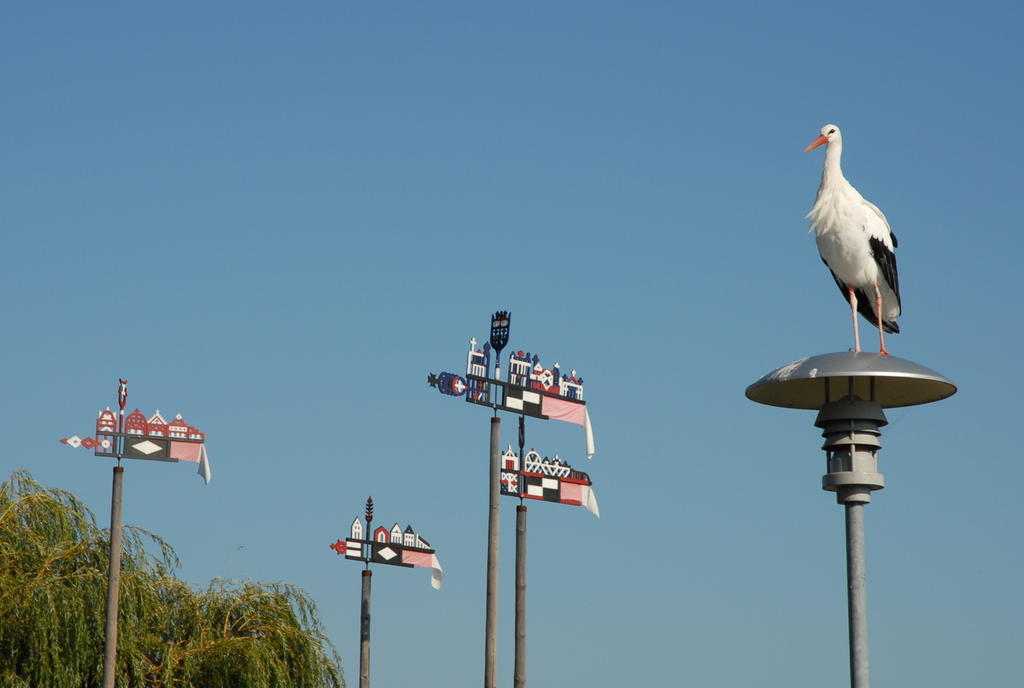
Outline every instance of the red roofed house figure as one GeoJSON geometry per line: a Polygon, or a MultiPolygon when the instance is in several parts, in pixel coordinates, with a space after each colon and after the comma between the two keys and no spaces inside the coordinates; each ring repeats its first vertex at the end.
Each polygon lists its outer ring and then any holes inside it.
{"type": "Polygon", "coordinates": [[[116,416],[112,410],[108,407],[103,411],[101,411],[97,419],[96,426],[96,434],[101,435],[116,432],[117,428],[117,421],[116,416]]]}
{"type": "Polygon", "coordinates": [[[189,425],[183,421],[181,414],[177,414],[174,420],[167,424],[168,437],[177,438],[188,438],[189,434],[189,425]]]}
{"type": "Polygon", "coordinates": [[[141,435],[145,435],[149,434],[148,429],[148,423],[146,418],[137,407],[132,413],[127,416],[125,423],[125,432],[129,434],[141,435]]]}
{"type": "Polygon", "coordinates": [[[153,436],[164,437],[168,435],[168,426],[158,409],[150,419],[149,417],[147,424],[147,435],[153,436]]]}

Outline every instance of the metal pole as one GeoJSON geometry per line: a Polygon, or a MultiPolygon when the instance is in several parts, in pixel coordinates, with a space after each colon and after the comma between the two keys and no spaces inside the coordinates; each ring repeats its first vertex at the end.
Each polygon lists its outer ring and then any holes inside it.
{"type": "Polygon", "coordinates": [[[516,532],[516,545],[515,620],[515,651],[514,688],[525,688],[526,682],[526,545],[527,519],[527,507],[523,505],[517,505],[516,532]]]}
{"type": "Polygon", "coordinates": [[[361,608],[360,631],[360,660],[359,671],[360,677],[359,688],[369,688],[370,652],[370,603],[372,571],[365,568],[362,572],[361,608]]]}
{"type": "Polygon", "coordinates": [[[500,464],[500,418],[495,415],[491,418],[490,445],[488,536],[485,632],[485,661],[484,688],[496,688],[496,660],[498,597],[499,512],[500,464]]]}
{"type": "MultiPolygon", "coordinates": [[[[524,688],[526,680],[526,545],[527,507],[523,504],[520,496],[520,503],[517,507],[516,534],[515,629],[515,649],[514,688],[524,688]]],[[[519,429],[518,438],[520,463],[525,461],[525,417],[521,415],[519,419],[519,429]]]]}
{"type": "Polygon", "coordinates": [[[848,606],[851,688],[869,688],[869,657],[868,650],[866,572],[864,548],[864,503],[845,503],[848,590],[848,606]]]}
{"type": "Polygon", "coordinates": [[[864,506],[871,501],[871,492],[884,488],[884,476],[877,472],[877,454],[881,449],[880,428],[887,423],[883,410],[877,402],[858,399],[851,396],[822,406],[815,424],[822,429],[828,473],[822,477],[823,490],[835,491],[838,503],[844,505],[846,537],[850,671],[852,688],[869,688],[866,572],[864,544],[864,506]]]}
{"type": "Polygon", "coordinates": [[[122,523],[121,516],[123,478],[123,466],[114,466],[113,471],[108,582],[108,591],[106,607],[106,622],[103,688],[114,688],[116,671],[117,635],[121,558],[122,523]]]}

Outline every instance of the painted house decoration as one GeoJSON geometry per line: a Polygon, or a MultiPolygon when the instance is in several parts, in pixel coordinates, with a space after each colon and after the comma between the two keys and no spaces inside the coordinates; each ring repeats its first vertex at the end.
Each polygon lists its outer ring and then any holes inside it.
{"type": "Polygon", "coordinates": [[[127,382],[122,380],[119,395],[120,413],[114,412],[108,407],[98,413],[95,426],[95,437],[81,438],[77,436],[63,438],[61,442],[73,447],[82,447],[95,450],[94,455],[98,457],[141,459],[173,462],[186,461],[199,464],[199,473],[207,484],[211,476],[209,462],[205,447],[205,433],[190,424],[178,413],[169,423],[158,410],[148,418],[137,408],[126,416],[124,410],[127,397],[127,382]]]}
{"type": "Polygon", "coordinates": [[[539,356],[521,351],[510,354],[509,359],[509,383],[578,401],[583,401],[583,381],[573,369],[569,375],[561,374],[560,365],[556,362],[551,370],[541,366],[539,356]]]}
{"type": "Polygon", "coordinates": [[[443,572],[435,551],[425,539],[408,524],[404,529],[396,522],[390,529],[382,526],[370,531],[373,512],[373,500],[368,498],[365,523],[357,516],[351,524],[349,537],[331,544],[330,548],[348,559],[378,564],[384,564],[408,567],[426,567],[432,569],[431,586],[439,590],[443,582],[443,572]]]}
{"type": "Polygon", "coordinates": [[[467,354],[467,361],[466,370],[469,381],[466,387],[467,399],[481,403],[488,403],[489,389],[485,381],[489,376],[491,356],[491,346],[489,342],[485,342],[484,346],[480,349],[476,349],[477,342],[475,337],[469,340],[469,350],[467,354]]]}
{"type": "MultiPolygon", "coordinates": [[[[586,455],[589,459],[594,453],[593,434],[584,396],[584,380],[574,369],[564,374],[558,362],[549,368],[543,366],[539,355],[521,350],[509,353],[506,379],[502,380],[495,349],[490,341],[477,348],[477,340],[471,337],[466,358],[466,377],[450,372],[428,375],[428,384],[443,394],[451,396],[464,396],[468,402],[532,417],[560,420],[580,425],[584,428],[586,455]],[[495,364],[493,378],[491,371],[492,357],[495,364]]],[[[493,321],[505,321],[501,342],[507,341],[508,313],[497,312],[493,321]]],[[[492,336],[496,327],[492,321],[492,336]]]]}
{"type": "Polygon", "coordinates": [[[103,457],[128,458],[167,461],[186,461],[200,463],[205,452],[205,433],[185,421],[180,413],[169,423],[158,410],[148,418],[137,408],[124,419],[124,433],[111,430],[111,417],[113,413],[109,408],[100,412],[96,422],[96,438],[109,441],[109,446],[102,446],[96,450],[95,455],[103,457]],[[124,438],[120,453],[115,450],[115,439],[124,438]]]}
{"type": "MultiPolygon", "coordinates": [[[[148,420],[139,409],[135,409],[125,420],[125,433],[129,435],[152,437],[163,437],[202,442],[206,434],[185,422],[181,414],[177,414],[174,419],[169,423],[165,420],[158,409],[148,420]]],[[[96,434],[103,434],[110,424],[107,414],[113,414],[109,408],[100,412],[100,416],[97,420],[96,434]]]]}
{"type": "Polygon", "coordinates": [[[574,470],[570,465],[562,461],[557,455],[553,458],[543,457],[534,449],[530,449],[521,460],[510,444],[501,457],[500,490],[503,495],[584,506],[596,516],[601,516],[590,478],[586,473],[574,470]]]}

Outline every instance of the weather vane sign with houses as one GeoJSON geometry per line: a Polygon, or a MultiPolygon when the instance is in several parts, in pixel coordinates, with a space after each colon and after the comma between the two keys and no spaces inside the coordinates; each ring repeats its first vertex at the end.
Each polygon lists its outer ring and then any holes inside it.
{"type": "Polygon", "coordinates": [[[534,449],[529,449],[521,459],[522,450],[517,454],[510,444],[501,457],[501,476],[500,490],[502,495],[540,500],[585,507],[600,519],[600,512],[590,479],[587,473],[575,470],[556,455],[554,458],[543,457],[534,449]]]}
{"type": "Polygon", "coordinates": [[[408,526],[403,529],[397,522],[389,529],[383,526],[379,526],[371,532],[374,506],[372,498],[367,498],[365,510],[365,523],[357,516],[351,524],[349,537],[331,544],[330,548],[349,559],[364,562],[368,568],[370,563],[393,565],[407,567],[427,567],[432,569],[431,584],[435,589],[440,589],[443,581],[443,571],[435,551],[423,537],[408,526]]]}
{"type": "Polygon", "coordinates": [[[557,361],[550,369],[543,366],[539,355],[521,350],[513,351],[508,357],[506,378],[502,379],[501,352],[508,342],[510,315],[509,311],[498,311],[492,317],[490,341],[477,348],[477,339],[469,339],[465,377],[449,372],[428,375],[428,384],[443,394],[457,397],[465,395],[466,401],[495,409],[543,419],[553,419],[578,424],[584,428],[587,458],[594,454],[594,442],[589,415],[583,396],[583,380],[574,369],[565,374],[557,361]],[[494,362],[493,377],[491,373],[492,357],[494,362]]]}
{"type": "Polygon", "coordinates": [[[97,414],[94,436],[83,438],[76,435],[60,439],[62,443],[75,448],[81,447],[94,450],[94,456],[121,459],[141,459],[173,462],[186,461],[199,464],[198,472],[208,484],[210,480],[211,472],[205,446],[205,433],[185,421],[180,413],[168,422],[158,410],[148,418],[137,408],[126,416],[125,411],[127,399],[127,381],[119,378],[118,399],[119,412],[115,413],[108,407],[97,414]]]}
{"type": "Polygon", "coordinates": [[[428,384],[444,395],[465,398],[467,402],[493,409],[490,421],[485,629],[484,634],[484,688],[497,688],[496,658],[497,654],[498,574],[500,516],[499,501],[502,494],[521,499],[516,508],[516,555],[515,686],[525,686],[526,507],[522,500],[531,499],[583,506],[599,517],[599,512],[589,476],[573,469],[556,455],[554,459],[543,457],[535,450],[525,451],[525,418],[552,419],[577,424],[584,429],[585,455],[589,459],[595,451],[590,419],[584,395],[584,381],[574,369],[565,374],[559,362],[546,368],[538,354],[514,349],[506,359],[502,354],[509,341],[511,314],[506,309],[492,314],[489,340],[479,347],[476,338],[469,339],[465,375],[446,371],[428,374],[428,384]],[[518,415],[519,431],[519,453],[509,448],[503,455],[500,450],[500,419],[499,410],[518,415]]]}

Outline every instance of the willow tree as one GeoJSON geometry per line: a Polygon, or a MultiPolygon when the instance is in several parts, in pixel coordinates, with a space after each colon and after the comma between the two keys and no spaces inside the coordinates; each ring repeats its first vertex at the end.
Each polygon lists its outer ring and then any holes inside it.
{"type": "MultiPolygon", "coordinates": [[[[125,527],[123,541],[117,672],[117,686],[157,688],[337,688],[344,686],[338,654],[324,634],[313,603],[300,589],[284,583],[270,584],[214,582],[206,591],[197,591],[172,574],[178,562],[172,548],[160,538],[139,528],[125,527]]],[[[109,531],[98,528],[92,512],[70,492],[42,487],[25,471],[17,471],[0,486],[0,688],[90,688],[101,685],[109,531]]]]}

